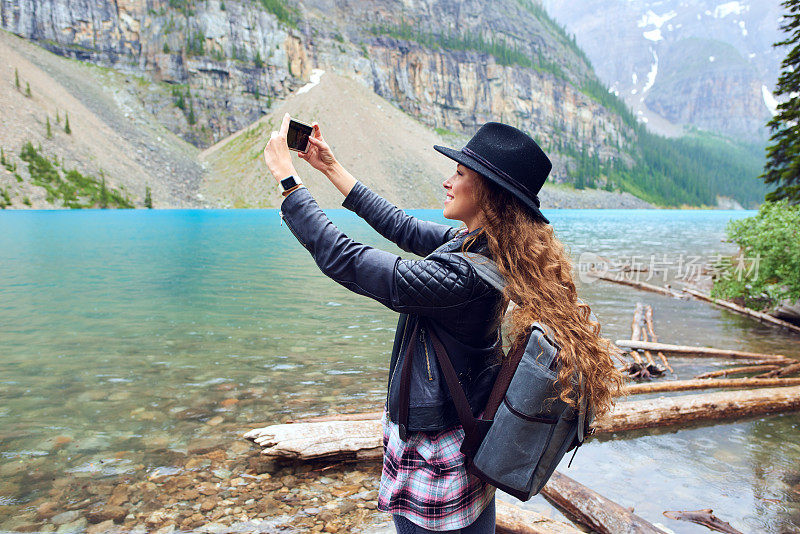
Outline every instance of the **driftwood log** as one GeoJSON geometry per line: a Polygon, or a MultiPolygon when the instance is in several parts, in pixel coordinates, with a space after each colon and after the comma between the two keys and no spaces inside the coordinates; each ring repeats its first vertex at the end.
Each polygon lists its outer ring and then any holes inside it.
{"type": "Polygon", "coordinates": [[[633,384],[626,386],[623,391],[627,395],[656,393],[661,392],[695,390],[721,388],[748,388],[790,386],[800,386],[800,378],[739,378],[737,379],[709,379],[679,380],[633,384]]]}
{"type": "Polygon", "coordinates": [[[720,306],[757,319],[761,321],[785,328],[800,334],[800,327],[791,323],[762,312],[755,311],[728,301],[714,298],[692,289],[684,288],[683,291],[702,300],[713,303],[720,306]]]}
{"type": "Polygon", "coordinates": [[[751,365],[726,369],[708,372],[694,377],[697,379],[701,379],[712,378],[737,374],[741,374],[761,372],[770,371],[781,368],[781,366],[773,364],[764,364],[762,365],[751,365]]]}
{"type": "MultiPolygon", "coordinates": [[[[648,305],[645,316],[648,338],[645,340],[652,342],[657,343],[658,339],[655,333],[652,306],[648,305]]],[[[674,371],[669,364],[666,357],[662,351],[658,351],[657,354],[666,368],[674,375],[674,371]]]]}
{"type": "Polygon", "coordinates": [[[619,403],[611,413],[599,419],[595,425],[597,432],[618,432],[637,429],[678,425],[694,422],[727,420],[773,413],[782,413],[800,410],[800,386],[767,388],[754,390],[728,391],[689,395],[673,396],[619,403]]]}
{"type": "Polygon", "coordinates": [[[592,531],[602,534],[664,534],[663,530],[659,529],[649,522],[630,511],[566,476],[556,471],[541,491],[543,497],[562,512],[566,517],[575,522],[588,526],[592,531]]]}
{"type": "Polygon", "coordinates": [[[603,280],[633,287],[638,289],[657,293],[675,298],[682,299],[687,298],[679,292],[668,287],[665,288],[642,282],[627,279],[623,276],[613,276],[594,270],[589,270],[588,275],[603,280]]]}
{"type": "MultiPolygon", "coordinates": [[[[620,432],[637,429],[680,425],[693,422],[726,420],[773,413],[782,413],[800,410],[800,386],[792,386],[664,397],[637,401],[619,402],[612,411],[595,422],[596,433],[620,432]]],[[[329,458],[333,460],[345,458],[376,458],[382,455],[382,430],[378,418],[370,420],[334,421],[273,425],[252,430],[243,436],[264,447],[262,454],[272,458],[301,459],[329,458]]]]}
{"type": "MultiPolygon", "coordinates": [[[[647,361],[646,365],[635,350],[630,352],[635,362],[627,368],[628,376],[636,378],[648,378],[663,375],[665,369],[656,365],[649,351],[644,351],[647,361]]],[[[647,341],[651,325],[646,325],[648,314],[652,322],[652,309],[649,305],[645,306],[640,302],[637,302],[635,308],[631,325],[631,341],[647,341]]]]}
{"type": "Polygon", "coordinates": [[[672,354],[684,354],[696,356],[700,356],[721,357],[735,359],[744,359],[765,360],[779,362],[784,362],[788,360],[785,356],[759,353],[735,350],[721,349],[709,347],[701,347],[677,345],[620,339],[615,341],[616,345],[624,349],[659,350],[672,354]]]}
{"type": "Polygon", "coordinates": [[[496,500],[496,534],[583,534],[573,526],[563,522],[548,518],[533,511],[523,509],[500,500],[496,500]]]}
{"type": "MultiPolygon", "coordinates": [[[[641,326],[642,304],[637,302],[634,312],[631,325],[631,341],[641,341],[641,326]]],[[[631,355],[636,363],[640,368],[644,368],[644,365],[637,351],[632,351],[631,355]]],[[[631,370],[633,370],[635,366],[631,366],[631,370]]]]}
{"type": "Polygon", "coordinates": [[[726,522],[721,520],[713,515],[713,509],[705,509],[694,511],[666,511],[662,514],[671,519],[689,521],[702,525],[712,530],[729,534],[744,534],[726,522]]]}
{"type": "Polygon", "coordinates": [[[783,377],[792,375],[800,373],[800,362],[794,364],[779,368],[757,376],[756,378],[763,379],[767,379],[777,377],[783,377]]]}

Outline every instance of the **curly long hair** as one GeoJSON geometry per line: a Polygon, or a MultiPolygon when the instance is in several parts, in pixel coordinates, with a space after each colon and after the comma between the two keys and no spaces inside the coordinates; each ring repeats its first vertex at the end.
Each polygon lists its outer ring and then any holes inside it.
{"type": "Polygon", "coordinates": [[[515,304],[508,319],[511,329],[505,334],[512,347],[525,341],[533,322],[540,321],[561,347],[558,356],[560,367],[557,377],[561,400],[574,407],[578,407],[585,397],[597,417],[608,412],[614,404],[614,398],[620,394],[623,383],[622,373],[614,366],[612,356],[619,358],[623,352],[609,340],[600,337],[600,324],[590,319],[591,310],[587,304],[579,302],[572,274],[572,262],[564,245],[557,239],[551,226],[535,218],[527,207],[513,195],[478,174],[475,192],[475,200],[485,216],[485,225],[464,243],[463,250],[467,250],[478,236],[485,235],[492,255],[506,281],[503,310],[511,300],[515,304]],[[583,392],[574,387],[573,378],[584,387],[583,392]]]}

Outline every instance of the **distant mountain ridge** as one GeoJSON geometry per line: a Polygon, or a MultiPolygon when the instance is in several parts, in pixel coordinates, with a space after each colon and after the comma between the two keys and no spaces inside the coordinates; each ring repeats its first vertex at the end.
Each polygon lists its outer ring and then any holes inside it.
{"type": "MultiPolygon", "coordinates": [[[[327,0],[291,3],[283,0],[135,0],[74,3],[63,0],[0,0],[0,17],[3,27],[56,53],[126,73],[140,81],[130,87],[143,108],[173,132],[201,149],[251,124],[274,109],[277,102],[308,82],[314,67],[355,79],[431,128],[468,136],[487,120],[501,120],[525,130],[540,142],[555,162],[550,181],[631,192],[650,202],[665,205],[717,205],[717,196],[729,196],[750,206],[764,196],[757,184],[742,183],[728,193],[724,179],[706,180],[707,170],[723,175],[732,169],[696,168],[688,175],[670,159],[648,157],[672,150],[653,139],[650,152],[643,151],[642,133],[623,103],[608,91],[592,69],[587,55],[535,0],[421,0],[416,2],[327,0]]],[[[707,160],[691,153],[684,160],[707,160]]],[[[753,175],[736,168],[737,177],[753,175]]]]}
{"type": "Polygon", "coordinates": [[[545,5],[554,17],[576,36],[578,44],[586,50],[600,78],[630,105],[639,118],[657,132],[675,135],[684,127],[696,127],[742,139],[767,139],[766,123],[774,111],[776,102],[772,94],[786,50],[773,47],[774,43],[783,38],[778,26],[782,13],[779,0],[569,0],[544,0],[545,5]]]}

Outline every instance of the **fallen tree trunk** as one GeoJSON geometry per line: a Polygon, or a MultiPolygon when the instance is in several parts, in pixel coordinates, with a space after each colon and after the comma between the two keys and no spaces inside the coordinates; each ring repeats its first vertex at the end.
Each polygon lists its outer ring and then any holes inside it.
{"type": "Polygon", "coordinates": [[[496,500],[496,534],[583,534],[573,526],[566,523],[548,518],[533,511],[523,509],[500,500],[496,500]]]}
{"type": "Polygon", "coordinates": [[[772,364],[766,364],[762,365],[751,365],[726,369],[704,373],[700,375],[695,376],[696,379],[700,379],[713,378],[721,376],[726,376],[736,374],[752,373],[759,372],[770,371],[781,368],[781,366],[772,364]]]}
{"type": "MultiPolygon", "coordinates": [[[[645,428],[679,425],[692,422],[725,420],[774,413],[800,411],[800,386],[738,391],[728,391],[700,394],[675,396],[618,403],[610,413],[598,419],[595,425],[596,433],[615,432],[645,428]]],[[[334,421],[274,425],[252,430],[243,436],[264,447],[262,454],[274,458],[293,459],[340,458],[351,459],[374,458],[382,456],[382,432],[379,419],[370,420],[334,421]]]]}
{"type": "Polygon", "coordinates": [[[289,421],[286,423],[305,423],[316,422],[339,421],[362,421],[367,420],[380,419],[383,413],[379,411],[377,412],[368,412],[352,414],[337,414],[313,417],[300,420],[295,420],[289,421]]]}
{"type": "Polygon", "coordinates": [[[616,503],[600,495],[587,487],[556,471],[541,491],[542,496],[571,520],[589,527],[593,531],[602,534],[664,534],[663,530],[659,529],[649,522],[616,503]]]}
{"type": "MultiPolygon", "coordinates": [[[[637,302],[634,313],[631,325],[631,332],[632,330],[631,339],[633,341],[640,341],[642,332],[641,327],[642,304],[637,302]]],[[[636,364],[638,364],[639,368],[643,367],[643,363],[638,353],[634,351],[631,354],[636,364]]]]}
{"type": "Polygon", "coordinates": [[[753,317],[765,322],[791,330],[800,334],[800,327],[791,323],[762,312],[755,311],[728,301],[714,298],[692,289],[684,288],[683,291],[702,300],[710,302],[745,315],[753,317]]]}
{"type": "MultiPolygon", "coordinates": [[[[658,338],[655,333],[654,328],[653,313],[652,306],[648,305],[645,316],[646,325],[647,329],[648,337],[646,341],[654,342],[658,342],[658,338]]],[[[658,351],[657,354],[660,358],[665,367],[672,373],[674,374],[674,371],[671,367],[662,351],[658,351]]],[[[650,354],[647,351],[646,354],[650,354]]]]}
{"type": "Polygon", "coordinates": [[[588,274],[602,280],[629,286],[638,289],[657,293],[680,299],[686,298],[681,293],[669,288],[665,288],[642,282],[627,279],[624,277],[616,277],[601,273],[600,271],[590,270],[588,274]]]}
{"type": "Polygon", "coordinates": [[[757,376],[756,378],[763,379],[767,379],[777,377],[782,377],[800,373],[800,362],[794,364],[783,367],[757,376]]]}
{"type": "Polygon", "coordinates": [[[596,424],[596,432],[618,432],[637,429],[668,426],[711,420],[716,421],[762,415],[770,413],[782,413],[800,410],[800,386],[791,386],[738,391],[728,391],[689,395],[674,396],[621,403],[609,414],[599,419],[596,424]]]}
{"type": "Polygon", "coordinates": [[[629,395],[676,391],[722,388],[765,387],[800,386],[800,378],[741,378],[737,379],[703,379],[657,382],[627,385],[623,390],[625,394],[629,395]]]}
{"type": "Polygon", "coordinates": [[[379,418],[369,420],[329,421],[320,422],[279,424],[252,430],[244,435],[245,439],[250,439],[264,448],[262,454],[270,457],[288,459],[300,459],[304,460],[327,457],[368,458],[382,456],[382,431],[379,418]]]}
{"type": "Polygon", "coordinates": [[[662,513],[667,517],[676,520],[690,521],[708,528],[708,529],[729,534],[743,534],[742,532],[734,528],[727,522],[721,520],[713,515],[713,509],[706,509],[694,511],[666,511],[662,513]]]}
{"type": "Polygon", "coordinates": [[[620,339],[615,341],[616,345],[624,349],[657,350],[674,354],[688,354],[696,356],[701,356],[722,357],[736,359],[751,359],[775,361],[783,362],[789,360],[785,356],[750,352],[745,351],[711,348],[713,347],[700,347],[677,345],[620,339]]]}

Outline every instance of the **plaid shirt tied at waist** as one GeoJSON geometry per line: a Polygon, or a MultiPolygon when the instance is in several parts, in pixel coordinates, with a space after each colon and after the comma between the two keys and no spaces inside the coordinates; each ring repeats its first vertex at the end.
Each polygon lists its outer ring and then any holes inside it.
{"type": "Polygon", "coordinates": [[[466,471],[465,457],[459,450],[464,439],[464,431],[460,424],[437,433],[415,432],[409,434],[407,443],[400,439],[398,426],[391,422],[384,411],[382,420],[384,453],[382,473],[378,498],[378,510],[403,516],[418,525],[430,530],[454,530],[466,527],[477,519],[494,498],[495,487],[485,483],[466,471]]]}

